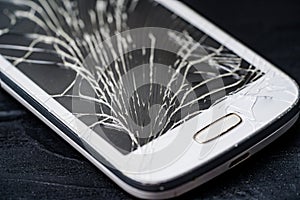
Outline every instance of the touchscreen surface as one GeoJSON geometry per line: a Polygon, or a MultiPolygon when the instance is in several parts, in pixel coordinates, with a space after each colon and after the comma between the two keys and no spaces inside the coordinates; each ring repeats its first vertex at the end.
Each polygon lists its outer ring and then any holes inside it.
{"type": "Polygon", "coordinates": [[[126,154],[157,138],[195,116],[208,109],[215,103],[223,99],[264,75],[262,72],[207,35],[156,2],[151,0],[113,0],[45,1],[1,0],[0,5],[0,53],[15,66],[34,81],[39,86],[92,129],[121,152],[126,154]]]}

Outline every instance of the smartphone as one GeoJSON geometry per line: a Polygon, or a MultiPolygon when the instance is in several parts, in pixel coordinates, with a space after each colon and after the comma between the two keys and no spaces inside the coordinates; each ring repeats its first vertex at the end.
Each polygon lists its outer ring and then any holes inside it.
{"type": "Polygon", "coordinates": [[[1,87],[15,98],[38,117],[90,161],[120,187],[134,196],[147,199],[160,199],[178,196],[208,181],[242,162],[277,138],[291,127],[299,117],[299,88],[295,81],[261,57],[237,41],[181,2],[173,0],[85,0],[46,1],[0,0],[0,71],[1,87]]]}

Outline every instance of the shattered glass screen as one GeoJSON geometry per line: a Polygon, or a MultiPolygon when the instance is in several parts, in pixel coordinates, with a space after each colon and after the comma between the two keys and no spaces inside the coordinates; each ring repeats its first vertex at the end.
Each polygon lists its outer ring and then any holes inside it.
{"type": "Polygon", "coordinates": [[[122,153],[126,154],[150,142],[211,107],[215,103],[261,77],[264,74],[228,49],[211,38],[153,0],[81,0],[77,1],[67,0],[35,1],[13,0],[0,0],[0,53],[8,60],[83,122],[122,153]]]}

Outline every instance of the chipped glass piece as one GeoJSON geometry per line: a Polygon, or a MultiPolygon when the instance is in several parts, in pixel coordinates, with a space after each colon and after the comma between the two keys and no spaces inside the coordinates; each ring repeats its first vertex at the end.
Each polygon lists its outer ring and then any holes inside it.
{"type": "Polygon", "coordinates": [[[0,53],[8,60],[83,122],[121,152],[126,154],[148,143],[209,108],[217,102],[238,91],[246,85],[255,81],[262,77],[264,73],[248,63],[230,50],[152,0],[102,0],[84,1],[60,0],[46,1],[0,0],[0,16],[0,53]]]}

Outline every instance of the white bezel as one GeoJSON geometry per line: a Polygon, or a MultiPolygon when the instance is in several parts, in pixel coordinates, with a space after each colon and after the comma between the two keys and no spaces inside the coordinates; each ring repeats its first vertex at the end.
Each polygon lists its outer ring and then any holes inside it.
{"type": "MultiPolygon", "coordinates": [[[[227,150],[250,137],[272,123],[295,105],[299,97],[299,89],[296,83],[281,71],[209,22],[198,14],[183,4],[178,1],[170,0],[155,0],[159,3],[178,15],[191,24],[224,45],[251,64],[265,73],[263,77],[234,94],[230,95],[225,99],[208,110],[191,119],[185,123],[161,136],[158,140],[154,140],[135,151],[127,155],[122,154],[110,144],[89,128],[20,71],[1,56],[0,57],[0,68],[1,72],[14,82],[57,118],[69,127],[73,132],[77,133],[79,138],[92,147],[112,165],[122,172],[126,176],[134,180],[144,184],[157,184],[172,180],[208,162],[227,150]],[[216,120],[230,113],[237,113],[242,119],[242,123],[237,127],[219,138],[213,143],[200,144],[193,140],[194,134],[216,120]],[[187,147],[181,156],[174,158],[174,161],[163,167],[158,167],[169,155],[173,148],[167,147],[173,140],[186,142],[188,140],[189,147],[187,147]],[[142,162],[147,163],[147,166],[141,166],[142,162]],[[156,147],[162,148],[153,149],[154,142],[156,147]],[[142,157],[139,152],[143,152],[142,157]],[[147,155],[144,154],[148,151],[147,155]]],[[[110,172],[100,163],[96,160],[92,161],[106,174],[110,172]]]]}

